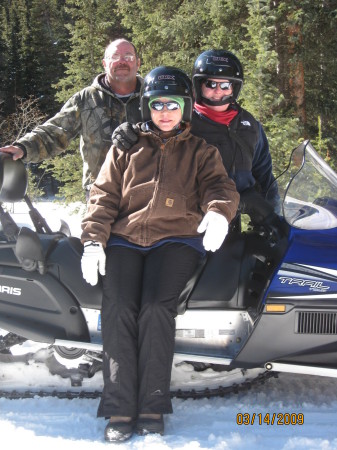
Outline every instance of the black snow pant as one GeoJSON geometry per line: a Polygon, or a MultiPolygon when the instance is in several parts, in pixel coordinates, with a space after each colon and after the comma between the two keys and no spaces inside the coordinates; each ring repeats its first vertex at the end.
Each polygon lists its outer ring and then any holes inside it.
{"type": "Polygon", "coordinates": [[[112,246],[107,249],[106,274],[103,281],[102,327],[103,349],[103,367],[104,387],[97,414],[98,417],[127,416],[135,418],[140,414],[163,414],[172,413],[170,390],[171,370],[174,352],[175,330],[175,318],[177,314],[177,300],[186,283],[196,269],[200,255],[193,247],[179,243],[168,243],[147,251],[121,246],[112,246]]]}

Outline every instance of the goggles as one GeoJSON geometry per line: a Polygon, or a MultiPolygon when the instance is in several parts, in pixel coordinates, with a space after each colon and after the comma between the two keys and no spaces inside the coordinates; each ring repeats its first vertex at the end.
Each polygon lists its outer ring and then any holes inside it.
{"type": "Polygon", "coordinates": [[[123,60],[127,62],[132,62],[135,60],[136,56],[131,54],[122,55],[118,54],[115,54],[105,58],[107,60],[109,60],[113,62],[117,62],[121,60],[123,60]]]}
{"type": "Polygon", "coordinates": [[[218,82],[211,80],[208,80],[204,81],[204,86],[209,89],[216,89],[217,86],[219,86],[221,90],[228,90],[232,88],[232,83],[228,81],[218,82]]]}
{"type": "Polygon", "coordinates": [[[167,110],[171,111],[178,110],[180,107],[179,103],[174,101],[165,102],[157,101],[153,101],[150,106],[153,110],[158,111],[162,111],[166,105],[167,110]]]}

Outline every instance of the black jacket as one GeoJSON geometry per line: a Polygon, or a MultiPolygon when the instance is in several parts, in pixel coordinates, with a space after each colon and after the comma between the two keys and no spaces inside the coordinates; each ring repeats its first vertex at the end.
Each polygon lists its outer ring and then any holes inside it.
{"type": "MultiPolygon", "coordinates": [[[[272,173],[272,162],[267,138],[261,125],[249,112],[237,105],[238,113],[231,122],[229,126],[218,123],[211,120],[195,110],[193,111],[191,132],[195,135],[204,138],[207,143],[214,145],[219,149],[224,165],[229,175],[235,182],[239,193],[256,185],[261,193],[264,197],[275,179],[272,173]]],[[[268,192],[268,199],[276,207],[279,201],[276,184],[274,184],[271,195],[268,192]]]]}

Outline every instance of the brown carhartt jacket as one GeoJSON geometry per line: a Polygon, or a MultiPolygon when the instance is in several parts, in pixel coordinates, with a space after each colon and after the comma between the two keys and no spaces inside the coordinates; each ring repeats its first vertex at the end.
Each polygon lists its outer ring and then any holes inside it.
{"type": "Polygon", "coordinates": [[[207,144],[203,139],[193,136],[190,132],[188,125],[182,133],[170,138],[165,142],[152,131],[141,131],[138,142],[127,152],[112,146],[97,178],[92,187],[86,215],[82,222],[82,242],[93,240],[100,242],[105,246],[111,233],[122,237],[133,243],[143,246],[149,246],[162,239],[174,236],[198,236],[197,228],[204,214],[208,211],[215,211],[225,216],[229,223],[234,217],[238,207],[239,197],[234,182],[228,177],[217,148],[207,144]]]}

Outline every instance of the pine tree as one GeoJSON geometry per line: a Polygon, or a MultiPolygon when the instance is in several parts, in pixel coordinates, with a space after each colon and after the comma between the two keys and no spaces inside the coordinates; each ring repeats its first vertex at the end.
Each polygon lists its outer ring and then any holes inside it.
{"type": "Polygon", "coordinates": [[[2,3],[1,28],[1,34],[3,45],[5,50],[4,55],[4,59],[6,66],[3,72],[2,87],[3,87],[4,109],[5,113],[12,113],[15,109],[15,98],[18,96],[23,97],[25,92],[25,87],[27,79],[26,75],[27,71],[25,65],[27,61],[29,36],[27,23],[28,15],[28,8],[23,0],[12,0],[9,4],[4,1],[2,3]]]}
{"type": "Polygon", "coordinates": [[[275,175],[279,174],[284,168],[287,163],[290,151],[294,146],[294,142],[301,138],[301,132],[298,119],[287,115],[286,106],[283,96],[277,86],[278,70],[278,61],[277,54],[272,45],[275,31],[275,19],[274,12],[270,7],[269,0],[248,0],[247,5],[249,15],[247,21],[243,26],[246,30],[242,46],[242,50],[238,55],[244,65],[245,79],[242,104],[248,110],[261,122],[267,135],[272,156],[275,175]]]}
{"type": "Polygon", "coordinates": [[[336,1],[311,2],[307,0],[301,4],[303,11],[301,23],[302,33],[304,37],[301,49],[301,55],[303,62],[305,88],[306,116],[305,133],[308,138],[312,139],[316,138],[326,144],[320,148],[323,157],[328,154],[337,164],[337,132],[335,122],[337,107],[337,61],[336,57],[337,51],[337,36],[336,32],[337,20],[337,8],[336,1]]]}
{"type": "Polygon", "coordinates": [[[1,14],[0,23],[1,27],[0,34],[0,46],[3,51],[0,72],[2,91],[2,97],[5,103],[4,112],[9,113],[15,110],[15,101],[16,97],[25,98],[33,96],[39,99],[41,108],[48,113],[52,114],[55,109],[54,94],[51,89],[51,85],[56,82],[61,73],[63,61],[62,52],[66,43],[66,33],[63,26],[62,0],[46,0],[42,2],[35,0],[13,0],[10,2],[0,1],[1,14]]]}
{"type": "Polygon", "coordinates": [[[52,86],[64,75],[64,69],[65,57],[64,52],[69,48],[68,39],[68,33],[64,26],[65,21],[67,16],[63,6],[65,0],[46,0],[42,2],[39,0],[32,0],[30,13],[31,53],[31,63],[32,67],[31,71],[30,90],[32,94],[39,98],[41,107],[51,117],[58,109],[58,105],[55,99],[55,90],[52,86]]]}
{"type": "Polygon", "coordinates": [[[337,145],[337,135],[335,126],[337,83],[335,75],[337,67],[335,55],[337,50],[337,39],[335,31],[337,14],[336,3],[332,1],[313,2],[309,0],[305,0],[299,3],[294,0],[275,0],[275,9],[277,20],[276,49],[279,57],[279,86],[285,97],[288,108],[300,120],[302,132],[304,137],[320,143],[320,152],[324,158],[329,152],[337,162],[337,155],[335,149],[337,145]]]}

